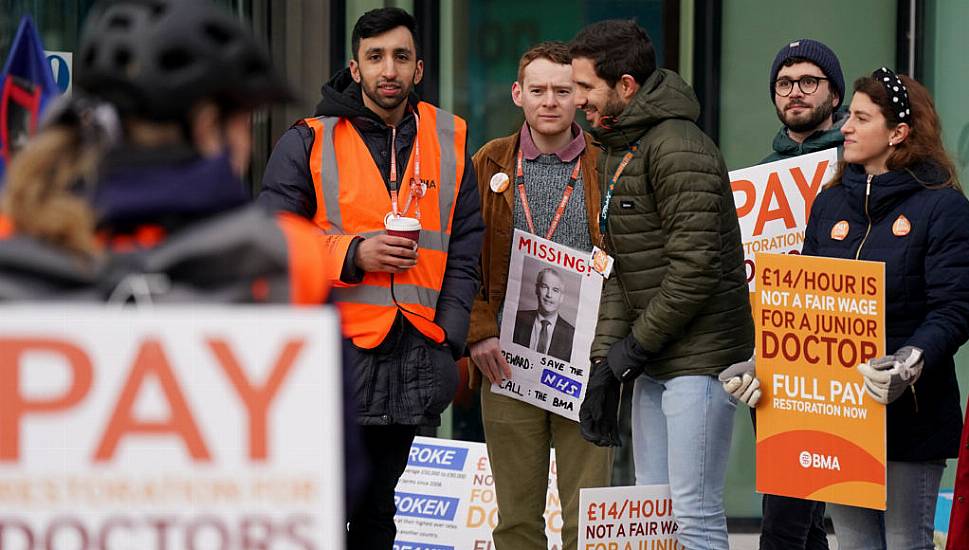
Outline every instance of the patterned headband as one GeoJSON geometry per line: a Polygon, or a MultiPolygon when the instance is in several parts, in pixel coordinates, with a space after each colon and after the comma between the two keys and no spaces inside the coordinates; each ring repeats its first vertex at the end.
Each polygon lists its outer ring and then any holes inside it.
{"type": "Polygon", "coordinates": [[[882,84],[887,94],[891,99],[891,107],[899,121],[908,123],[911,114],[908,91],[897,74],[886,67],[882,67],[872,73],[872,77],[882,84]]]}

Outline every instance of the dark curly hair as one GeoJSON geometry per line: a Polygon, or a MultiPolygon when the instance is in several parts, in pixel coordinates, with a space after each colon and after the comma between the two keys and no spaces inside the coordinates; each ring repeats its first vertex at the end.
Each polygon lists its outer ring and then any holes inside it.
{"type": "Polygon", "coordinates": [[[569,46],[569,52],[573,59],[583,57],[593,60],[597,76],[606,81],[611,88],[626,74],[633,76],[637,83],[642,84],[657,68],[655,50],[652,42],[646,31],[633,20],[604,20],[587,25],[575,36],[569,46]]]}
{"type": "Polygon", "coordinates": [[[352,57],[359,61],[358,56],[359,45],[362,39],[375,37],[401,26],[409,30],[413,38],[418,57],[420,57],[420,47],[418,42],[417,27],[416,21],[413,16],[404,10],[396,7],[388,7],[371,10],[365,13],[355,23],[351,36],[352,57]]]}

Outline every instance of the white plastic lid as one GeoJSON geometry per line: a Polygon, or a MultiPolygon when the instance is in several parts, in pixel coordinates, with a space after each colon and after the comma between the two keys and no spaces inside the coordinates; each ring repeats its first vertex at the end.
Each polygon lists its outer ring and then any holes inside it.
{"type": "Polygon", "coordinates": [[[385,219],[385,228],[389,230],[404,231],[412,231],[421,229],[421,225],[420,221],[414,218],[406,217],[395,217],[392,215],[388,215],[385,219]]]}

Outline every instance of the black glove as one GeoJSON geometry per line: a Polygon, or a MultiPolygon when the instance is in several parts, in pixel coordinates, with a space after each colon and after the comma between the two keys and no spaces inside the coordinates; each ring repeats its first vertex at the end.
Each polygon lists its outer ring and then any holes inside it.
{"type": "Polygon", "coordinates": [[[633,335],[629,334],[622,340],[613,344],[609,350],[606,361],[617,379],[624,383],[632,381],[643,373],[648,358],[647,353],[640,345],[633,335]]]}
{"type": "Polygon", "coordinates": [[[621,382],[615,377],[606,360],[603,360],[593,366],[587,386],[585,397],[580,407],[579,413],[581,434],[588,441],[598,446],[608,447],[621,445],[621,440],[619,435],[618,412],[621,390],[621,382]]]}

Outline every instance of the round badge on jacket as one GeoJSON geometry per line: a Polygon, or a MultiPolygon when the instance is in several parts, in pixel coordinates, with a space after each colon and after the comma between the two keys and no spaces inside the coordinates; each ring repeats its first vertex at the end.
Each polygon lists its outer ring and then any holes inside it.
{"type": "Polygon", "coordinates": [[[892,226],[892,231],[895,236],[900,237],[905,236],[909,234],[911,230],[911,223],[904,215],[900,214],[894,222],[892,226]]]}
{"type": "Polygon", "coordinates": [[[493,175],[490,180],[490,188],[493,192],[498,193],[502,193],[509,187],[510,179],[508,175],[502,172],[498,172],[493,175]]]}
{"type": "Polygon", "coordinates": [[[832,227],[830,235],[832,239],[841,241],[845,239],[849,232],[849,223],[845,220],[841,220],[832,227]]]}

